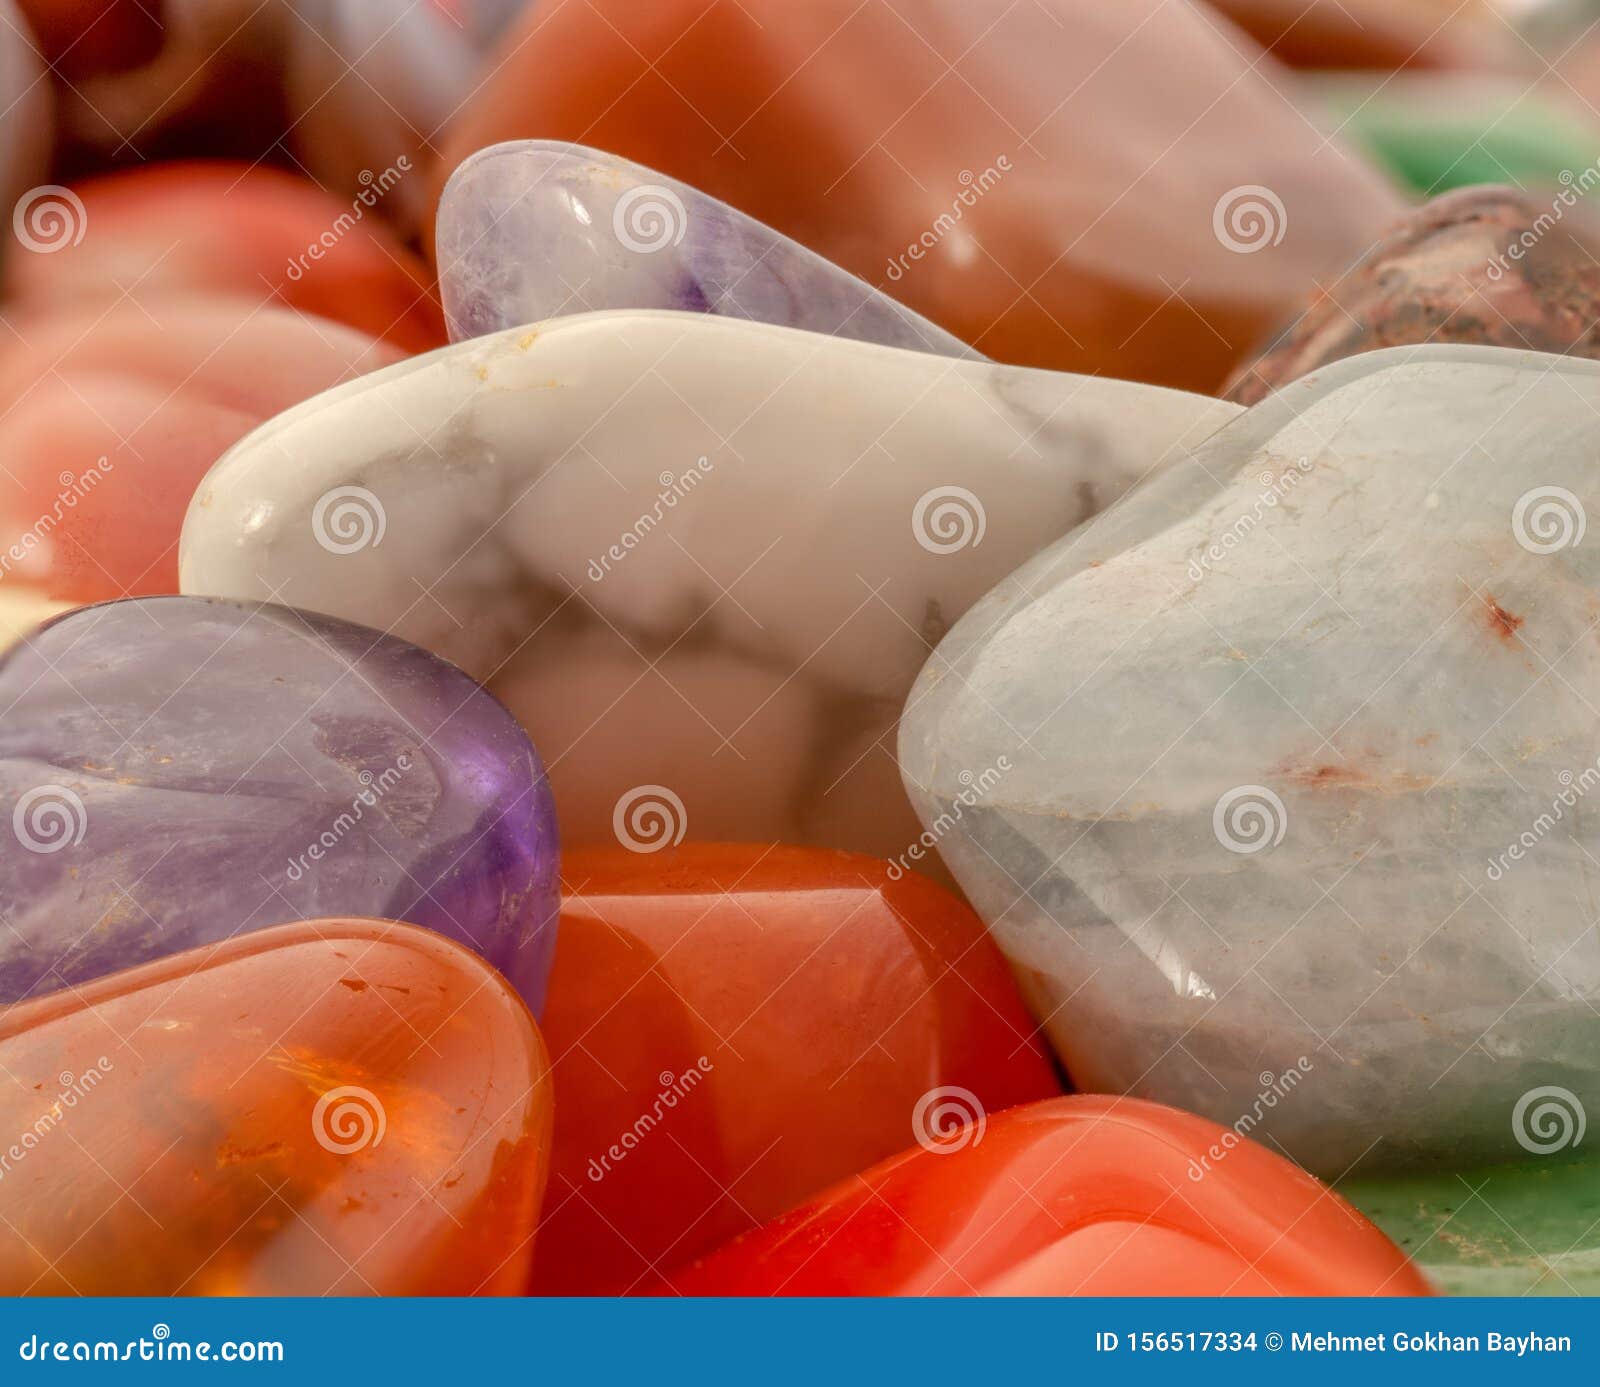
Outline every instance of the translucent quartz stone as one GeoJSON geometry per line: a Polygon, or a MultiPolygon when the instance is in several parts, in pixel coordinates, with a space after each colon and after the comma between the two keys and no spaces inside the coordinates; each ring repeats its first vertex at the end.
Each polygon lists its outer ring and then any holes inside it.
{"type": "Polygon", "coordinates": [[[198,481],[228,446],[284,408],[339,382],[400,359],[403,354],[357,331],[280,308],[212,297],[154,296],[147,300],[110,307],[100,301],[23,316],[0,351],[0,556],[5,579],[41,587],[56,598],[80,602],[175,591],[177,585],[177,542],[183,514],[198,481]]]}
{"type": "Polygon", "coordinates": [[[499,967],[537,1011],[553,951],[557,862],[553,811],[539,758],[507,712],[460,671],[415,647],[366,629],[280,607],[169,597],[106,604],[72,612],[0,657],[0,803],[6,814],[0,864],[0,1001],[14,1001],[269,925],[333,914],[402,919],[449,934],[499,967]]]}
{"type": "Polygon", "coordinates": [[[706,1251],[910,1144],[919,1131],[930,1140],[959,1113],[994,1111],[1061,1091],[1004,962],[970,908],[931,882],[875,859],[814,849],[690,843],[652,855],[616,848],[570,852],[564,856],[560,941],[544,1023],[561,1098],[551,1182],[534,1286],[547,1294],[617,1292],[706,1251]]]}
{"type": "Polygon", "coordinates": [[[1578,205],[1580,192],[1570,189],[1551,204],[1504,187],[1481,186],[1445,194],[1411,213],[1335,284],[1312,297],[1304,312],[1258,361],[1242,371],[1227,393],[1244,405],[1333,361],[1386,346],[1446,342],[1513,347],[1590,357],[1600,355],[1600,238],[1578,205]]]}
{"type": "Polygon", "coordinates": [[[1236,405],[1129,383],[963,362],[704,314],[583,314],[466,342],[360,380],[281,415],[226,454],[198,490],[186,522],[181,570],[184,591],[298,603],[405,636],[485,678],[524,723],[551,764],[566,842],[613,842],[623,801],[664,787],[695,837],[815,843],[897,857],[920,834],[893,761],[891,731],[915,673],[951,620],[1013,567],[1238,412],[1236,405]],[[382,543],[321,545],[314,522],[323,498],[354,486],[382,543]]]}
{"type": "Polygon", "coordinates": [[[899,749],[907,786],[926,822],[945,824],[938,848],[1009,956],[1072,1077],[1082,1089],[1153,1097],[1251,1130],[1321,1174],[1428,1158],[1458,1167],[1522,1154],[1513,1118],[1528,1093],[1555,1086],[1600,1111],[1600,948],[1590,906],[1600,824],[1583,799],[1599,780],[1588,691],[1600,683],[1600,546],[1584,534],[1600,501],[1592,452],[1600,364],[1492,348],[1422,347],[1367,354],[1322,369],[1262,403],[1098,521],[1038,556],[971,609],[931,659],[907,703],[899,749]],[[950,819],[969,781],[962,773],[1007,757],[1014,768],[950,819]],[[1299,1068],[1292,1095],[1276,1091],[1299,1068]]]}
{"type": "Polygon", "coordinates": [[[437,235],[439,273],[452,339],[474,337],[575,312],[615,309],[675,309],[751,320],[956,357],[979,355],[933,324],[798,243],[686,184],[598,150],[532,139],[498,145],[471,156],[454,171],[439,204],[437,235]]]}
{"type": "Polygon", "coordinates": [[[9,1146],[0,1156],[0,1292],[9,1295],[405,1295],[518,1294],[524,1289],[548,1164],[552,1101],[548,1059],[533,1019],[502,978],[475,956],[429,931],[373,920],[320,919],[227,940],[9,1010],[0,1017],[0,1107],[9,1146]]]}
{"type": "Polygon", "coordinates": [[[1295,79],[1239,32],[1197,6],[1158,0],[899,0],[893,5],[846,0],[591,0],[526,9],[486,65],[486,77],[443,137],[438,182],[477,149],[517,137],[578,141],[647,166],[722,200],[836,263],[993,359],[1212,390],[1320,275],[1335,273],[1366,248],[1401,206],[1385,182],[1298,109],[1295,79]]]}
{"type": "Polygon", "coordinates": [[[686,1295],[1305,1296],[1424,1295],[1430,1288],[1401,1252],[1333,1192],[1273,1152],[1193,1115],[1135,1100],[1083,1095],[1031,1104],[951,1131],[942,1147],[914,1148],[851,1179],[672,1277],[671,1289],[686,1295]]]}
{"type": "Polygon", "coordinates": [[[364,203],[349,205],[302,178],[268,167],[211,161],[167,163],[87,180],[38,203],[31,215],[43,217],[52,206],[60,220],[37,227],[40,253],[12,255],[5,277],[6,298],[33,312],[73,304],[136,304],[160,315],[162,300],[175,293],[235,298],[285,307],[340,322],[406,351],[430,350],[444,341],[443,322],[423,268],[364,203]]]}

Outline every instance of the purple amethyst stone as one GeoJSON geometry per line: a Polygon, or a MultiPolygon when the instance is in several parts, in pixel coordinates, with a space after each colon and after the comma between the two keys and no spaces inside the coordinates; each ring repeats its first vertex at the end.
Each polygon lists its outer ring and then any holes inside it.
{"type": "Polygon", "coordinates": [[[558,868],[555,810],[543,767],[526,734],[498,701],[457,668],[407,642],[340,620],[277,606],[172,596],[116,601],[65,613],[0,658],[0,1002],[17,1001],[272,924],[328,917],[379,917],[427,926],[473,949],[504,973],[536,1013],[541,1006],[554,947],[558,868]]]}

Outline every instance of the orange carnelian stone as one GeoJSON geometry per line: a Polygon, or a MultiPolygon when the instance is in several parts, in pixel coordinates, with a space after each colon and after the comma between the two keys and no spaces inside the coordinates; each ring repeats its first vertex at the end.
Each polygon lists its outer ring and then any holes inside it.
{"type": "Polygon", "coordinates": [[[0,1294],[515,1294],[523,1290],[548,1162],[552,1102],[547,1055],[533,1020],[513,990],[481,959],[430,931],[378,921],[323,920],[279,927],[173,957],[11,1009],[0,1020],[0,1131],[12,1145],[0,1153],[0,1294]]]}
{"type": "Polygon", "coordinates": [[[382,197],[374,188],[352,201],[332,196],[303,178],[268,167],[220,162],[164,163],[87,180],[73,187],[83,211],[59,203],[63,220],[48,230],[47,251],[15,250],[6,263],[5,296],[26,308],[129,299],[141,304],[175,292],[236,296],[252,302],[272,303],[347,324],[408,352],[431,350],[446,341],[442,315],[422,265],[382,223],[382,197]]]}
{"type": "Polygon", "coordinates": [[[974,912],[942,888],[912,873],[893,878],[889,864],[855,854],[796,847],[693,844],[651,856],[612,848],[564,854],[564,901],[545,1023],[560,1097],[553,1174],[535,1271],[535,1289],[551,1295],[623,1290],[656,1268],[687,1260],[913,1141],[919,1102],[941,1085],[969,1091],[954,1100],[994,1110],[1060,1092],[1007,968],[974,912]]]}
{"type": "Polygon", "coordinates": [[[20,318],[0,352],[0,531],[0,580],[34,585],[60,601],[85,602],[177,591],[177,540],[186,510],[200,478],[227,448],[266,419],[342,381],[400,360],[404,354],[352,328],[238,300],[170,296],[112,307],[99,303],[20,318]]]}
{"type": "Polygon", "coordinates": [[[1402,209],[1381,177],[1320,131],[1295,106],[1295,78],[1242,34],[1197,6],[1157,0],[895,0],[891,3],[832,0],[587,0],[581,4],[530,7],[488,64],[484,85],[453,122],[441,156],[441,178],[479,147],[513,138],[569,139],[617,154],[692,184],[804,243],[999,360],[1211,390],[1298,303],[1317,276],[1342,270],[1402,209]]]}
{"type": "Polygon", "coordinates": [[[962,1127],[933,1149],[915,1148],[838,1185],[754,1234],[740,1238],[672,1278],[672,1289],[690,1295],[1015,1295],[1216,1296],[1428,1294],[1425,1279],[1383,1234],[1326,1186],[1269,1150],[1201,1118],[1142,1100],[1082,1095],[1041,1102],[962,1127]]]}

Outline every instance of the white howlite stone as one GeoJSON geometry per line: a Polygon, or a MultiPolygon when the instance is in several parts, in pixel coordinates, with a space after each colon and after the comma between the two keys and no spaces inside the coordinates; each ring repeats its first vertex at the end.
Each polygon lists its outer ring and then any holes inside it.
{"type": "Polygon", "coordinates": [[[707,315],[649,312],[578,315],[457,344],[353,381],[276,417],[225,454],[197,490],[184,525],[180,569],[184,592],[277,600],[392,631],[452,659],[491,685],[532,733],[553,778],[564,842],[612,840],[618,805],[641,786],[670,790],[693,837],[820,843],[898,856],[920,832],[894,764],[893,729],[915,674],[953,620],[1015,566],[1240,413],[1237,406],[1161,388],[932,356],[707,315]]]}
{"type": "Polygon", "coordinates": [[[1600,522],[1600,364],[1491,348],[1427,347],[1381,351],[1328,366],[1247,412],[1179,464],[1030,561],[970,609],[928,662],[907,702],[899,740],[904,782],[938,848],[1010,958],[1074,1081],[1091,1090],[1135,1093],[1204,1114],[1285,1151],[1320,1174],[1440,1158],[1457,1162],[1555,1149],[1533,1119],[1551,1095],[1600,1115],[1600,522]]]}
{"type": "Polygon", "coordinates": [[[622,309],[663,309],[702,312],[959,357],[984,359],[963,342],[825,258],[736,209],[686,184],[616,156],[569,143],[533,140],[497,144],[472,155],[453,172],[439,201],[437,255],[443,302],[453,341],[570,313],[622,309]]]}

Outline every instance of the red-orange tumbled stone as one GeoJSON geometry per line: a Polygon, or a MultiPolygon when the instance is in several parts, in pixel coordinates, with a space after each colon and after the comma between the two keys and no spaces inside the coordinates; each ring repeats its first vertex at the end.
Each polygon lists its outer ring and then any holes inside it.
{"type": "Polygon", "coordinates": [[[342,381],[403,359],[403,353],[352,328],[278,308],[228,298],[171,295],[112,307],[100,302],[19,316],[0,352],[0,525],[0,569],[5,579],[36,586],[53,598],[78,603],[177,591],[177,540],[187,507],[199,480],[226,449],[269,417],[342,381]]]}
{"type": "Polygon", "coordinates": [[[568,852],[563,860],[564,902],[545,1021],[560,1098],[552,1179],[535,1267],[535,1288],[550,1295],[626,1290],[653,1270],[687,1260],[914,1141],[916,1127],[940,1126],[950,1105],[997,1109],[1060,1092],[1011,977],[975,914],[946,890],[912,873],[894,876],[888,863],[847,853],[791,847],[693,844],[649,856],[612,848],[568,852]]]}
{"type": "Polygon", "coordinates": [[[1195,5],[1153,0],[703,0],[588,0],[527,8],[490,62],[483,86],[452,123],[440,156],[441,179],[473,151],[506,139],[572,140],[619,155],[700,188],[819,252],[997,360],[1208,390],[1278,322],[1318,276],[1336,272],[1365,249],[1401,206],[1382,178],[1318,130],[1296,106],[1295,78],[1241,32],[1195,5]]]}
{"type": "Polygon", "coordinates": [[[330,195],[308,180],[267,166],[199,161],[160,164],[90,179],[73,186],[80,208],[58,200],[60,218],[41,251],[17,250],[6,260],[5,297],[30,309],[95,302],[144,304],[171,293],[208,294],[286,307],[349,325],[407,352],[426,351],[445,343],[443,320],[423,266],[382,223],[382,198],[391,190],[369,187],[352,200],[330,195]]]}
{"type": "Polygon", "coordinates": [[[1205,1119],[1137,1099],[1075,1095],[1030,1105],[964,1127],[939,1146],[912,1149],[836,1186],[762,1229],[736,1240],[672,1278],[671,1289],[687,1295],[1098,1295],[1135,1296],[1417,1295],[1430,1293],[1425,1279],[1384,1235],[1331,1190],[1278,1155],[1205,1119]]]}
{"type": "Polygon", "coordinates": [[[379,921],[323,920],[275,928],[181,955],[10,1009],[0,1020],[0,1182],[0,1294],[512,1294],[523,1291],[547,1165],[552,1100],[547,1058],[538,1030],[519,998],[484,961],[432,932],[379,921]]]}

